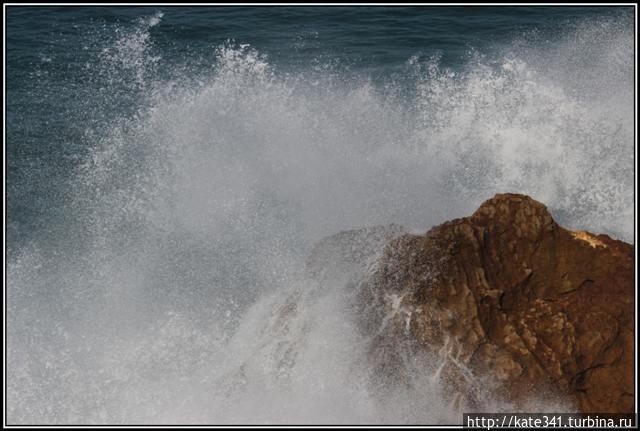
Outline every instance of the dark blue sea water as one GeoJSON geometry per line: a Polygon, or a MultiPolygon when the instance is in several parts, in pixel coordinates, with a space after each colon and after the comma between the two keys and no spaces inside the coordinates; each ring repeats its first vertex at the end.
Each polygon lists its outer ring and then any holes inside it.
{"type": "MultiPolygon", "coordinates": [[[[395,222],[419,232],[445,220],[470,214],[483,200],[499,192],[527,193],[546,204],[561,224],[633,241],[634,163],[634,8],[623,7],[8,7],[6,18],[6,157],[7,163],[8,421],[18,423],[263,422],[447,422],[458,413],[444,406],[391,415],[406,399],[392,399],[383,414],[351,369],[359,352],[319,315],[349,325],[347,317],[323,303],[310,306],[311,345],[322,343],[341,354],[339,364],[306,356],[317,351],[301,345],[297,380],[284,388],[268,377],[277,370],[270,365],[247,367],[244,386],[229,396],[228,377],[253,353],[245,346],[259,344],[269,296],[298,285],[305,256],[318,239],[345,229],[395,222]]],[[[437,391],[431,390],[416,397],[437,405],[437,391]]]]}
{"type": "MultiPolygon", "coordinates": [[[[217,64],[216,49],[224,44],[247,45],[256,50],[280,73],[307,74],[329,69],[345,80],[370,78],[378,82],[392,81],[400,86],[414,78],[407,68],[407,62],[437,57],[439,67],[463,68],[473,56],[509,52],[514,56],[536,48],[554,50],[554,45],[582,27],[612,26],[601,30],[607,33],[633,28],[633,8],[618,7],[194,7],[9,7],[7,18],[7,87],[9,194],[9,233],[16,242],[43,224],[60,206],[65,191],[58,184],[89,148],[84,133],[104,126],[112,117],[136,111],[149,80],[193,80],[208,76],[217,64]],[[159,23],[153,26],[144,21],[160,15],[159,23]],[[136,82],[137,73],[144,73],[144,83],[136,82]],[[118,57],[111,60],[104,54],[110,50],[118,57]]],[[[590,73],[576,65],[574,72],[580,75],[590,73]]],[[[589,43],[605,43],[599,37],[589,43]]],[[[595,61],[587,58],[578,61],[595,61]]]]}

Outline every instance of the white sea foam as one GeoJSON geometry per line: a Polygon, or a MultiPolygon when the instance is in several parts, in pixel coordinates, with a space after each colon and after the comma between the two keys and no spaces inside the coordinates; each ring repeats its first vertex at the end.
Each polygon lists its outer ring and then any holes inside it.
{"type": "MultiPolygon", "coordinates": [[[[147,95],[136,115],[113,118],[104,133],[87,133],[91,152],[77,170],[66,219],[50,229],[58,234],[53,242],[32,241],[9,258],[8,271],[8,422],[17,423],[425,423],[459,421],[459,411],[441,401],[442,389],[432,378],[439,364],[415,374],[416,392],[378,393],[366,384],[366,344],[355,328],[347,306],[350,292],[341,285],[320,285],[304,276],[304,260],[312,245],[327,235],[358,226],[399,223],[421,232],[444,220],[469,214],[484,200],[499,192],[527,193],[546,204],[562,224],[631,240],[633,232],[633,33],[612,23],[577,30],[558,43],[539,45],[520,42],[492,57],[472,56],[464,68],[454,71],[441,67],[437,58],[412,57],[407,63],[411,92],[394,91],[400,82],[382,87],[365,78],[346,77],[330,69],[288,74],[251,46],[228,43],[212,51],[217,60],[212,74],[195,82],[187,73],[170,82],[150,78],[162,58],[153,53],[149,30],[163,18],[155,14],[105,48],[96,66],[112,80],[129,79],[147,95]],[[294,315],[282,326],[275,316],[293,291],[301,295],[294,315]]],[[[487,400],[487,409],[508,408],[487,400]]]]}

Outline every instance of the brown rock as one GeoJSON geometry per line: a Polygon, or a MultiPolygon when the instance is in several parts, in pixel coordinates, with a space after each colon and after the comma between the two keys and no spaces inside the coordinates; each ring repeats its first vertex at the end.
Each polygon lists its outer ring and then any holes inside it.
{"type": "Polygon", "coordinates": [[[371,355],[374,372],[384,384],[412,385],[400,352],[408,348],[416,355],[427,352],[443,361],[439,376],[448,383],[451,399],[463,397],[468,408],[474,407],[478,387],[524,408],[530,397],[540,393],[554,393],[572,401],[583,412],[634,412],[633,360],[634,356],[634,252],[632,246],[604,235],[570,231],[557,225],[544,205],[526,196],[513,194],[500,194],[482,204],[472,216],[454,220],[433,228],[424,235],[402,235],[389,243],[374,272],[358,286],[358,316],[363,333],[372,335],[371,355]]]}

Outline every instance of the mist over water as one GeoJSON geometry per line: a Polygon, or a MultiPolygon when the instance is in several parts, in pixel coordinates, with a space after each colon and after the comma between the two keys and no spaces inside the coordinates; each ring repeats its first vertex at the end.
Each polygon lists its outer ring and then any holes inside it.
{"type": "MultiPolygon", "coordinates": [[[[321,58],[303,67],[286,67],[250,44],[231,40],[198,53],[212,64],[169,61],[155,43],[152,30],[163,25],[162,12],[137,17],[127,24],[99,27],[86,36],[86,44],[97,50],[82,67],[88,72],[77,80],[88,96],[74,102],[73,126],[80,130],[69,144],[70,164],[51,198],[51,215],[31,231],[20,227],[20,208],[9,206],[8,223],[15,227],[7,258],[7,422],[11,423],[459,423],[462,413],[442,400],[444,388],[437,379],[438,360],[414,371],[415,388],[401,393],[370,386],[366,358],[368,341],[358,333],[348,307],[354,293],[337,279],[314,280],[305,272],[305,261],[312,247],[324,237],[348,229],[394,223],[419,233],[449,219],[471,214],[481,202],[499,192],[525,193],[546,204],[560,224],[633,241],[634,191],[633,28],[626,19],[589,18],[553,40],[525,33],[490,53],[470,48],[461,67],[448,67],[440,56],[416,52],[384,80],[321,58]],[[278,316],[292,294],[299,302],[289,321],[278,316]]],[[[566,408],[551,397],[532,399],[531,410],[561,411],[566,408]]],[[[15,181],[9,200],[28,190],[29,181],[15,181]]],[[[510,409],[487,399],[484,411],[510,409]]],[[[21,107],[9,108],[8,118],[19,118],[21,107]]],[[[298,43],[313,43],[313,34],[298,43]]]]}

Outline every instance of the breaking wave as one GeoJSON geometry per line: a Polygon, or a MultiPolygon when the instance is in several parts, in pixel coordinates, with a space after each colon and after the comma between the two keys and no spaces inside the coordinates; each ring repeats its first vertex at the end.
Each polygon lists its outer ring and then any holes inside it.
{"type": "MultiPolygon", "coordinates": [[[[23,423],[458,423],[461,412],[443,402],[442,387],[435,378],[438,364],[416,371],[417,393],[386,393],[367,384],[366,340],[358,335],[347,306],[351,293],[342,281],[319,281],[306,275],[305,260],[314,244],[327,235],[357,227],[396,223],[421,232],[440,222],[469,214],[495,192],[526,193],[545,203],[560,223],[633,241],[634,182],[633,31],[613,21],[591,22],[552,44],[525,37],[491,55],[471,51],[463,68],[446,69],[438,57],[409,57],[401,74],[382,83],[326,64],[295,72],[280,67],[251,46],[231,41],[211,50],[214,68],[195,72],[186,64],[174,65],[169,73],[159,73],[164,60],[149,31],[163,22],[159,13],[120,30],[89,67],[106,90],[95,95],[95,105],[113,104],[118,94],[136,95],[131,111],[112,112],[107,121],[85,132],[87,152],[65,187],[65,213],[7,257],[8,328],[7,403],[9,422],[23,423]],[[277,317],[292,296],[297,299],[294,316],[283,323],[277,317]]],[[[486,409],[506,409],[487,399],[486,409]]]]}

